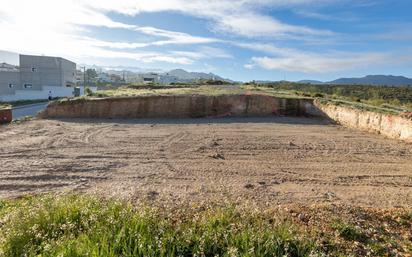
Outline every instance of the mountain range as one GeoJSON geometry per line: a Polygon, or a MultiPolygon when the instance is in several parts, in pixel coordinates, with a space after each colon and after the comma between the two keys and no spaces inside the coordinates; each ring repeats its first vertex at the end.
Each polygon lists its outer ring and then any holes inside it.
{"type": "Polygon", "coordinates": [[[346,85],[360,85],[389,86],[412,86],[412,79],[403,76],[381,75],[369,75],[364,77],[358,78],[340,78],[332,81],[326,82],[319,81],[313,80],[304,80],[298,81],[299,83],[318,84],[323,84],[346,85]]]}
{"type": "Polygon", "coordinates": [[[162,74],[165,75],[173,76],[179,79],[179,80],[186,81],[205,80],[213,80],[230,81],[229,79],[225,79],[215,74],[211,73],[193,72],[189,72],[182,69],[176,69],[162,74]]]}

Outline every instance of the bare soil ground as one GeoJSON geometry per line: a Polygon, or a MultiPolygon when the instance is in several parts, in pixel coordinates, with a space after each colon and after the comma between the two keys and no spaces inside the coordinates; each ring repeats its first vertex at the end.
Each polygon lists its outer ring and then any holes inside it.
{"type": "Polygon", "coordinates": [[[12,198],[31,193],[78,191],[133,200],[156,201],[170,204],[175,203],[214,201],[250,202],[265,205],[287,204],[291,203],[312,204],[330,203],[383,208],[412,206],[412,144],[386,139],[379,136],[350,130],[316,119],[271,117],[265,118],[174,120],[33,120],[21,124],[0,127],[0,198],[12,198]]]}

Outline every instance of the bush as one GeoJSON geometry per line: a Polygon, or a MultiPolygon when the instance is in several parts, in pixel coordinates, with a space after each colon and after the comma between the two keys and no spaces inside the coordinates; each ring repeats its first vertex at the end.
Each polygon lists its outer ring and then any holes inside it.
{"type": "Polygon", "coordinates": [[[86,87],[85,90],[85,95],[88,96],[93,96],[93,91],[88,87],[86,87]]]}

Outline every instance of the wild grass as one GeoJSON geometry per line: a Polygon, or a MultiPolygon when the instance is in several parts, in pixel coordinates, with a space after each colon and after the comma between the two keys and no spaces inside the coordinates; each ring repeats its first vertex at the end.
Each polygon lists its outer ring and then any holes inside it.
{"type": "Polygon", "coordinates": [[[358,256],[401,256],[412,251],[410,227],[412,223],[411,213],[408,209],[381,211],[344,206],[331,208],[327,207],[292,207],[268,210],[249,208],[237,205],[197,204],[163,207],[146,203],[130,203],[84,195],[45,195],[47,196],[27,197],[16,200],[0,200],[0,256],[175,256],[358,256]],[[305,213],[306,219],[301,219],[299,213],[305,213]]]}
{"type": "Polygon", "coordinates": [[[117,88],[119,89],[97,91],[93,96],[98,97],[110,97],[133,96],[156,95],[177,95],[190,94],[209,95],[232,94],[240,93],[243,91],[239,88],[237,88],[230,90],[223,88],[216,87],[210,86],[200,86],[198,87],[182,87],[178,88],[174,87],[168,88],[161,88],[153,87],[153,89],[149,87],[142,88],[125,87],[117,88]]]}
{"type": "Polygon", "coordinates": [[[141,96],[158,95],[209,95],[214,96],[218,95],[241,94],[263,94],[271,96],[286,98],[312,98],[308,96],[289,91],[273,90],[274,89],[255,86],[248,86],[246,85],[242,86],[238,85],[214,86],[209,85],[197,86],[196,87],[188,85],[187,87],[180,86],[180,87],[171,86],[157,87],[158,86],[150,87],[151,86],[139,87],[129,86],[115,89],[103,90],[98,91],[89,96],[102,98],[107,97],[141,96]]]}
{"type": "Polygon", "coordinates": [[[353,225],[339,220],[332,224],[332,228],[334,228],[338,232],[340,236],[346,240],[351,241],[366,242],[367,238],[365,234],[358,228],[353,225]]]}
{"type": "Polygon", "coordinates": [[[266,217],[247,212],[238,212],[235,207],[215,208],[193,211],[176,212],[172,214],[153,208],[138,208],[125,203],[109,200],[103,200],[87,196],[78,196],[72,195],[60,197],[47,196],[25,199],[13,202],[0,202],[0,256],[9,256],[308,256],[316,251],[314,245],[303,232],[299,232],[289,222],[276,222],[266,217]]]}

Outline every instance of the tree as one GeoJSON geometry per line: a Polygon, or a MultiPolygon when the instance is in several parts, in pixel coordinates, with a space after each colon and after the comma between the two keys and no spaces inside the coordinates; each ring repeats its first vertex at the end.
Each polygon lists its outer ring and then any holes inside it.
{"type": "Polygon", "coordinates": [[[90,83],[91,81],[95,81],[95,79],[96,79],[98,75],[95,69],[88,69],[86,70],[86,74],[87,82],[90,83]]]}

